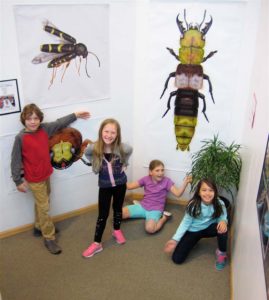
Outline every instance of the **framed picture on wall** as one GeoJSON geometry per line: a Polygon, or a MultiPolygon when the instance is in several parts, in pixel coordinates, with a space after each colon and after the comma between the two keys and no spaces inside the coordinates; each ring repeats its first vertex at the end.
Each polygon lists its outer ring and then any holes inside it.
{"type": "Polygon", "coordinates": [[[17,79],[11,79],[9,80],[4,80],[0,81],[0,116],[19,112],[21,111],[20,99],[19,94],[17,79]]]}
{"type": "Polygon", "coordinates": [[[257,199],[257,207],[259,226],[261,240],[261,244],[263,257],[265,277],[266,286],[267,290],[267,299],[269,300],[269,135],[268,138],[266,147],[264,160],[260,182],[257,199]]]}

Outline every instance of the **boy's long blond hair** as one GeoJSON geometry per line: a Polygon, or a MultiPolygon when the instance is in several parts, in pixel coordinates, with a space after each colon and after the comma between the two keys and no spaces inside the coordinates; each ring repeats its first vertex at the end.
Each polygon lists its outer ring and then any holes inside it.
{"type": "MultiPolygon", "coordinates": [[[[102,160],[103,158],[105,145],[102,138],[102,132],[104,128],[107,124],[111,124],[115,125],[117,133],[117,136],[115,140],[111,146],[111,150],[112,154],[116,152],[120,154],[120,158],[123,163],[125,162],[125,153],[124,153],[121,141],[121,130],[120,125],[118,121],[112,118],[108,118],[103,121],[100,126],[98,134],[98,139],[95,143],[93,151],[93,160],[92,164],[94,169],[100,170],[102,164],[102,160]]],[[[112,158],[112,162],[113,164],[113,160],[112,158]]]]}

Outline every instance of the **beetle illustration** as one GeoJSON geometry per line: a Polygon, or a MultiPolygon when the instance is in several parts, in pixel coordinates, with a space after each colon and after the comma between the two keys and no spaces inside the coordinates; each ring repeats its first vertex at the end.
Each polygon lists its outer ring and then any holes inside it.
{"type": "Polygon", "coordinates": [[[174,76],[177,90],[171,92],[167,104],[167,109],[162,117],[164,117],[170,109],[170,104],[172,97],[176,97],[175,101],[174,118],[175,134],[177,142],[177,148],[182,151],[189,150],[189,145],[194,135],[197,119],[199,103],[199,97],[203,102],[203,107],[202,111],[207,121],[205,96],[199,92],[203,84],[203,80],[208,80],[209,90],[213,103],[215,103],[212,90],[212,85],[209,76],[203,73],[203,69],[201,64],[214,55],[218,51],[212,51],[204,58],[205,35],[211,27],[213,20],[210,16],[210,21],[205,23],[202,28],[206,15],[206,10],[204,13],[203,21],[199,24],[188,23],[186,19],[186,12],[184,9],[184,20],[187,28],[185,28],[182,21],[179,20],[179,14],[177,15],[176,22],[181,34],[180,41],[180,46],[178,56],[171,47],[166,49],[180,62],[177,67],[176,72],[170,73],[165,83],[163,91],[160,98],[162,98],[168,86],[169,80],[174,76]]]}
{"type": "Polygon", "coordinates": [[[87,165],[91,165],[82,158],[85,149],[89,143],[93,143],[87,139],[82,142],[82,137],[81,133],[77,130],[71,127],[67,127],[58,131],[54,135],[50,137],[49,142],[49,146],[52,166],[56,169],[62,170],[67,168],[71,166],[75,162],[80,159],[81,159],[83,163],[87,165]]]}
{"type": "MultiPolygon", "coordinates": [[[[38,64],[50,61],[47,66],[49,68],[53,68],[52,76],[49,88],[52,84],[56,76],[56,69],[65,64],[65,68],[61,80],[62,81],[66,70],[68,67],[71,61],[79,56],[81,64],[81,57],[86,59],[85,67],[86,75],[90,77],[87,70],[87,57],[89,53],[96,57],[100,68],[100,61],[96,54],[90,51],[88,51],[86,46],[81,43],[77,43],[75,38],[64,32],[58,29],[48,21],[45,21],[43,29],[47,32],[58,37],[61,43],[55,44],[44,44],[40,46],[41,53],[32,59],[32,64],[38,64]]],[[[78,72],[78,74],[80,70],[80,66],[78,72]]]]}

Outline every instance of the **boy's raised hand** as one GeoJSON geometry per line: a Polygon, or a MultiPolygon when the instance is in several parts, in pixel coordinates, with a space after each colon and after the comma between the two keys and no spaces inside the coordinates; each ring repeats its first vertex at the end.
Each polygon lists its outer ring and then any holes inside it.
{"type": "Polygon", "coordinates": [[[78,111],[80,112],[75,112],[75,114],[77,118],[86,119],[90,118],[91,115],[90,114],[88,111],[78,111]]]}

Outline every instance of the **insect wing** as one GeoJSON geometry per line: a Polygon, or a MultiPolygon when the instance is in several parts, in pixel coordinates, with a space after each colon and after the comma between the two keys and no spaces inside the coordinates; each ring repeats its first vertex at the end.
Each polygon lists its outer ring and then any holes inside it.
{"type": "Polygon", "coordinates": [[[62,53],[48,53],[42,52],[44,53],[41,53],[35,57],[33,58],[32,63],[34,64],[38,64],[47,62],[59,57],[60,55],[61,57],[62,53]]]}

